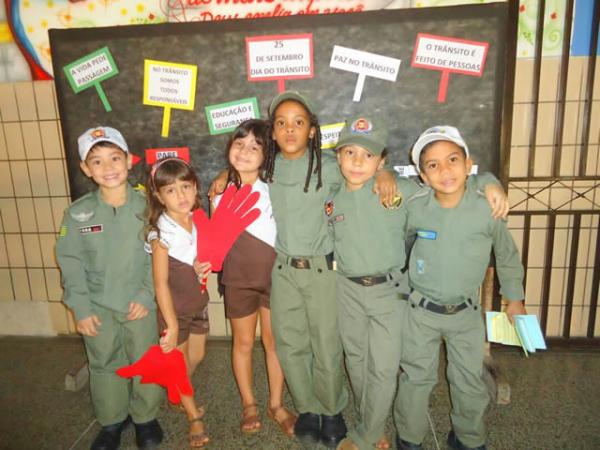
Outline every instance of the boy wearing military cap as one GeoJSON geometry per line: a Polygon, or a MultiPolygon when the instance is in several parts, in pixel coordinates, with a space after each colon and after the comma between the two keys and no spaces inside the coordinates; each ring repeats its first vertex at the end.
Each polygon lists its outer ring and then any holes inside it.
{"type": "Polygon", "coordinates": [[[133,363],[141,357],[148,348],[158,340],[150,256],[145,252],[142,239],[143,215],[146,204],[144,196],[134,190],[127,182],[128,171],[131,167],[131,156],[124,138],[118,130],[108,127],[97,127],[88,130],[79,137],[78,142],[81,170],[98,185],[98,189],[83,196],[66,209],[56,248],[57,259],[62,272],[65,302],[74,312],[78,330],[83,336],[89,363],[91,396],[97,418],[102,428],[91,446],[93,450],[119,448],[121,433],[131,418],[135,425],[138,448],[152,447],[162,442],[162,431],[155,417],[163,394],[159,386],[150,384],[141,385],[138,379],[132,382],[115,374],[116,369],[133,363]]]}
{"type": "Polygon", "coordinates": [[[437,381],[440,341],[445,339],[448,364],[447,372],[453,408],[451,413],[452,429],[448,436],[448,446],[453,450],[486,449],[483,417],[488,400],[488,393],[482,379],[484,351],[484,325],[479,303],[478,289],[483,281],[490,257],[490,249],[494,249],[501,293],[509,302],[506,312],[512,320],[512,314],[524,314],[523,269],[516,247],[504,221],[492,219],[488,204],[480,191],[467,180],[472,164],[468,147],[457,129],[450,126],[435,126],[423,132],[413,146],[412,158],[422,179],[430,188],[418,193],[407,202],[406,236],[416,238],[410,257],[409,268],[410,293],[403,336],[403,367],[395,410],[396,426],[399,434],[397,444],[398,449],[422,449],[421,443],[429,427],[427,415],[430,394],[437,381]]]}
{"type": "Polygon", "coordinates": [[[325,206],[325,212],[334,231],[334,250],[337,267],[338,322],[348,370],[358,412],[358,423],[348,433],[348,437],[339,444],[338,449],[358,449],[389,448],[389,443],[383,439],[385,422],[392,404],[401,355],[401,332],[404,321],[406,302],[402,297],[408,294],[407,280],[402,271],[405,264],[405,246],[403,236],[404,201],[419,189],[418,185],[406,178],[397,178],[397,196],[393,205],[386,208],[372,189],[376,172],[384,167],[388,132],[382,121],[370,116],[359,116],[347,120],[336,146],[338,162],[346,183],[325,206]]]}

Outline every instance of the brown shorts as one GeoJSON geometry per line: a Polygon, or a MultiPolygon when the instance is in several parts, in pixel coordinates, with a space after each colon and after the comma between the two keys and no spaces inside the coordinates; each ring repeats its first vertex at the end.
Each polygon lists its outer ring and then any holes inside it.
{"type": "Polygon", "coordinates": [[[269,293],[258,290],[226,285],[225,288],[224,302],[225,306],[225,314],[227,318],[232,319],[242,318],[250,315],[258,311],[259,307],[264,307],[270,310],[270,304],[269,293]]]}
{"type": "MultiPolygon", "coordinates": [[[[192,267],[169,256],[169,286],[174,306],[178,321],[179,329],[177,346],[188,340],[190,334],[207,334],[209,330],[208,305],[209,298],[207,292],[201,293],[200,286],[196,275],[192,267]]],[[[159,334],[167,328],[164,318],[159,310],[158,316],[159,334]]]]}

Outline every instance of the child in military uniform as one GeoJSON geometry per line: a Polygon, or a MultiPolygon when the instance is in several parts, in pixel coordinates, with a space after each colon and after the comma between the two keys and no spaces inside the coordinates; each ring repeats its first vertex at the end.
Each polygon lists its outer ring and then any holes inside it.
{"type": "Polygon", "coordinates": [[[422,133],[412,148],[412,158],[422,178],[430,188],[417,194],[407,202],[406,234],[417,238],[410,254],[409,270],[410,292],[403,349],[403,367],[395,410],[399,449],[419,449],[428,428],[427,408],[430,394],[437,381],[440,341],[445,339],[448,364],[447,372],[453,409],[451,413],[452,429],[448,436],[448,446],[453,450],[485,449],[484,411],[488,402],[488,394],[482,379],[484,351],[484,325],[478,299],[478,289],[484,278],[492,247],[494,251],[501,295],[509,301],[506,311],[510,318],[515,314],[524,314],[523,269],[517,250],[504,221],[494,220],[490,215],[490,208],[480,192],[466,181],[472,165],[467,145],[456,128],[449,126],[435,126],[422,133]]]}
{"type": "MultiPolygon", "coordinates": [[[[393,400],[402,353],[402,335],[407,307],[408,281],[404,269],[406,261],[404,236],[405,214],[405,200],[417,192],[420,187],[408,178],[397,178],[397,196],[393,204],[386,207],[372,190],[375,174],[383,168],[387,151],[388,130],[381,121],[367,115],[347,120],[336,146],[337,159],[346,184],[325,205],[325,212],[334,231],[334,249],[337,271],[338,324],[346,357],[346,363],[359,415],[356,427],[348,432],[348,437],[338,446],[340,450],[369,450],[373,448],[389,449],[389,443],[384,436],[384,428],[393,400]]],[[[491,191],[490,204],[504,195],[492,175],[477,176],[473,181],[491,191]]]]}
{"type": "Polygon", "coordinates": [[[102,428],[91,446],[93,450],[109,450],[119,448],[121,433],[132,418],[135,426],[138,448],[148,448],[158,445],[162,440],[163,434],[156,418],[163,391],[158,385],[148,384],[142,385],[137,379],[132,382],[116,375],[115,370],[138,360],[158,338],[150,256],[145,252],[142,234],[145,198],[127,183],[128,171],[131,167],[131,156],[121,132],[109,127],[97,127],[88,130],[79,137],[78,142],[82,171],[98,185],[98,189],[87,194],[75,202],[66,210],[56,247],[57,259],[62,272],[65,302],[74,312],[78,332],[83,335],[89,363],[91,396],[97,419],[102,428]]]}

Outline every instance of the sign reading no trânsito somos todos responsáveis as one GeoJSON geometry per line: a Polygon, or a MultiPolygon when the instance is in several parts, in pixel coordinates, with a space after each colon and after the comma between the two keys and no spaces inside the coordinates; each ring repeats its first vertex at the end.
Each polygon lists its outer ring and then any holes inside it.
{"type": "Polygon", "coordinates": [[[441,103],[445,103],[450,72],[461,74],[482,77],[489,45],[488,43],[419,33],[415,44],[411,66],[421,68],[442,71],[442,76],[440,82],[437,101],[441,103]]]}
{"type": "Polygon", "coordinates": [[[354,103],[360,101],[366,76],[382,79],[395,82],[397,78],[401,60],[385,56],[335,45],[332,54],[330,62],[330,67],[359,74],[355,89],[353,99],[354,103]]]}
{"type": "Polygon", "coordinates": [[[78,93],[94,85],[106,111],[110,112],[112,108],[102,88],[100,82],[117,75],[119,72],[117,67],[108,48],[103,47],[63,67],[65,73],[68,81],[74,92],[78,93]]]}
{"type": "Polygon", "coordinates": [[[161,136],[166,138],[169,134],[170,114],[171,109],[193,110],[194,106],[197,74],[197,66],[193,65],[151,60],[146,59],[144,65],[144,81],[143,104],[148,105],[165,107],[164,112],[162,126],[161,136]]]}
{"type": "Polygon", "coordinates": [[[249,119],[254,119],[260,117],[257,99],[255,98],[248,98],[215,105],[206,106],[205,110],[211,135],[222,134],[233,130],[242,122],[249,119]]]}
{"type": "Polygon", "coordinates": [[[246,37],[247,79],[251,82],[274,80],[278,82],[278,91],[282,93],[285,89],[285,79],[300,79],[313,78],[314,74],[312,33],[306,34],[284,35],[277,35],[246,37]]]}

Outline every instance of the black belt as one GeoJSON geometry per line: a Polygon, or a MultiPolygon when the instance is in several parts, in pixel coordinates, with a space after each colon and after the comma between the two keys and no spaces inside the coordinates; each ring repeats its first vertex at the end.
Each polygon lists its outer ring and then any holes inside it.
{"type": "Polygon", "coordinates": [[[471,299],[468,300],[459,304],[447,304],[443,305],[434,303],[430,301],[426,300],[426,298],[422,297],[418,304],[418,306],[422,307],[432,312],[439,314],[450,315],[455,314],[467,308],[472,305],[471,299]]]}
{"type": "Polygon", "coordinates": [[[388,277],[384,275],[380,276],[371,276],[351,277],[347,277],[348,280],[366,287],[374,286],[388,281],[388,277]]]}
{"type": "MultiPolygon", "coordinates": [[[[285,262],[289,265],[297,269],[311,269],[311,259],[315,258],[295,257],[286,257],[285,262]]],[[[324,256],[326,260],[328,270],[333,270],[333,252],[324,256]]]]}

